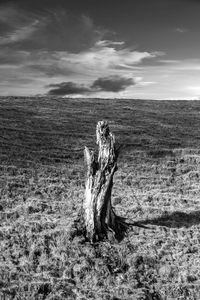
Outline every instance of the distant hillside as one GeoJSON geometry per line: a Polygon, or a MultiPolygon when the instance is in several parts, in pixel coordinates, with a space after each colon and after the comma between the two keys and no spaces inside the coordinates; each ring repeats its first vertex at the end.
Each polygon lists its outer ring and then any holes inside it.
{"type": "Polygon", "coordinates": [[[98,120],[106,119],[110,122],[110,126],[112,130],[116,135],[118,143],[125,144],[123,153],[129,152],[134,150],[155,151],[161,151],[160,154],[164,151],[176,148],[200,148],[200,101],[167,101],[110,99],[78,99],[48,98],[34,97],[36,98],[16,97],[0,97],[0,123],[1,159],[4,160],[8,158],[14,161],[39,161],[46,164],[64,162],[82,157],[82,149],[85,144],[92,147],[94,145],[95,133],[95,127],[98,120]]]}

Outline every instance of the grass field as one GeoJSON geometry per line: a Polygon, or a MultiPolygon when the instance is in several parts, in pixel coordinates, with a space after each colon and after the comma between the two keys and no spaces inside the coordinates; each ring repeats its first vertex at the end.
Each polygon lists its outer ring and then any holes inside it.
{"type": "Polygon", "coordinates": [[[200,164],[200,101],[161,101],[82,99],[0,97],[0,187],[1,191],[0,208],[0,299],[31,300],[38,299],[119,300],[173,300],[179,299],[200,300],[200,295],[200,164]],[[112,199],[114,209],[119,215],[147,226],[148,230],[136,227],[131,228],[124,239],[119,243],[102,242],[94,245],[85,242],[81,236],[72,238],[72,226],[84,198],[84,176],[83,149],[86,144],[92,150],[95,146],[95,129],[97,121],[107,119],[116,138],[116,142],[123,145],[118,163],[119,169],[115,176],[112,199]]]}

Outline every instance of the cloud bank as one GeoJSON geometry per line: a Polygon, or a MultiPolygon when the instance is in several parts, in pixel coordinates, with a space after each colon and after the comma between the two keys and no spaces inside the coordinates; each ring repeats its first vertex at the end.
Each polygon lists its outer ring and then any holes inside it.
{"type": "Polygon", "coordinates": [[[47,87],[52,88],[54,88],[49,90],[48,95],[55,95],[62,96],[67,95],[82,94],[86,94],[91,92],[90,88],[85,86],[82,84],[80,84],[72,82],[61,82],[63,83],[51,84],[47,85],[47,87]]]}
{"type": "Polygon", "coordinates": [[[133,78],[130,78],[122,77],[118,75],[114,75],[114,76],[98,78],[97,81],[96,79],[92,85],[92,88],[102,91],[115,92],[117,92],[125,90],[128,86],[135,85],[135,82],[133,78]]]}
{"type": "Polygon", "coordinates": [[[64,96],[69,95],[86,95],[93,94],[101,92],[111,92],[116,93],[122,91],[123,91],[130,86],[136,85],[136,81],[132,78],[123,77],[118,75],[115,75],[111,76],[99,78],[92,83],[92,84],[87,86],[85,85],[73,82],[63,82],[55,84],[50,84],[45,87],[49,88],[53,88],[49,90],[47,94],[50,95],[64,96]]]}

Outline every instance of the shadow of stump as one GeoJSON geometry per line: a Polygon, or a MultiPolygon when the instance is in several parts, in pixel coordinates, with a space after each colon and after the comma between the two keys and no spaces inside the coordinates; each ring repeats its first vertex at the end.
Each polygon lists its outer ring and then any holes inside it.
{"type": "Polygon", "coordinates": [[[152,225],[163,226],[171,228],[179,228],[184,227],[188,228],[195,225],[199,225],[200,223],[200,211],[192,211],[187,213],[185,212],[176,211],[172,213],[166,213],[159,217],[151,219],[143,220],[138,221],[137,224],[140,225],[152,225]]]}

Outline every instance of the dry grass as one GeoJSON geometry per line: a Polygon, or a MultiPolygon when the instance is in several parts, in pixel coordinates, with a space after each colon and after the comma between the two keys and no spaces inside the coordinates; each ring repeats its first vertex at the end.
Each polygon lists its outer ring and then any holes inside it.
{"type": "Polygon", "coordinates": [[[24,98],[0,98],[1,153],[0,172],[0,186],[1,190],[0,211],[1,220],[0,235],[0,299],[102,299],[111,300],[124,299],[129,300],[200,299],[200,252],[199,248],[200,236],[200,204],[199,200],[200,154],[199,146],[200,103],[195,101],[187,102],[112,100],[76,100],[24,98]],[[82,148],[86,145],[90,147],[94,147],[96,122],[102,119],[108,119],[119,143],[125,142],[119,161],[119,170],[115,175],[113,194],[113,206],[119,215],[146,225],[150,229],[132,228],[121,243],[113,243],[103,242],[92,246],[84,241],[82,237],[71,238],[71,226],[80,208],[84,195],[84,172],[82,148]]]}

